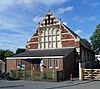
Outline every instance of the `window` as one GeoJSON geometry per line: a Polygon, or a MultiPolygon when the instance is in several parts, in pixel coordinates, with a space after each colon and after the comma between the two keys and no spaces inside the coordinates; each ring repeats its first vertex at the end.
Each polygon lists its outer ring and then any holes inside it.
{"type": "Polygon", "coordinates": [[[45,36],[49,35],[48,34],[48,29],[46,29],[45,32],[45,36]]]}
{"type": "Polygon", "coordinates": [[[54,35],[53,37],[53,41],[56,41],[56,37],[54,35]]]}
{"type": "Polygon", "coordinates": [[[52,29],[49,29],[49,35],[52,35],[52,29]]]}
{"type": "Polygon", "coordinates": [[[56,47],[59,48],[61,47],[60,43],[62,42],[58,41],[57,40],[56,47]]]}
{"type": "Polygon", "coordinates": [[[59,40],[60,42],[60,37],[61,36],[57,35],[57,42],[59,40]]]}
{"type": "Polygon", "coordinates": [[[53,42],[53,48],[56,48],[56,42],[53,42]]]}
{"type": "Polygon", "coordinates": [[[60,34],[60,30],[57,29],[56,34],[59,35],[60,34]]]}
{"type": "Polygon", "coordinates": [[[49,68],[53,68],[53,59],[49,59],[48,62],[48,64],[49,68]]]}
{"type": "Polygon", "coordinates": [[[19,65],[21,64],[21,60],[17,59],[19,60],[16,60],[16,67],[19,68],[21,67],[19,65]]]}
{"type": "Polygon", "coordinates": [[[48,37],[45,37],[45,41],[47,42],[48,41],[48,37]]]}
{"type": "Polygon", "coordinates": [[[52,48],[52,42],[49,42],[49,48],[52,48]]]}
{"type": "Polygon", "coordinates": [[[48,44],[49,43],[45,42],[45,48],[48,48],[48,44]]]}
{"type": "Polygon", "coordinates": [[[55,59],[55,68],[59,68],[59,59],[55,59]]]}
{"type": "Polygon", "coordinates": [[[44,36],[44,31],[42,31],[41,34],[41,36],[44,36]]]}
{"type": "Polygon", "coordinates": [[[52,36],[49,36],[49,41],[52,41],[52,36]]]}
{"type": "Polygon", "coordinates": [[[41,48],[44,48],[44,43],[41,43],[41,48]]]}
{"type": "Polygon", "coordinates": [[[44,49],[45,48],[57,48],[61,47],[61,41],[60,43],[61,38],[60,33],[61,31],[58,29],[52,28],[48,28],[46,29],[41,32],[40,39],[40,48],[44,49]]]}
{"type": "Polygon", "coordinates": [[[41,42],[44,42],[44,37],[41,37],[41,42]]]}
{"type": "Polygon", "coordinates": [[[48,59],[48,67],[51,68],[59,68],[59,59],[48,59]]]}
{"type": "Polygon", "coordinates": [[[56,33],[54,28],[52,32],[54,33],[51,34],[55,35],[56,33]]]}

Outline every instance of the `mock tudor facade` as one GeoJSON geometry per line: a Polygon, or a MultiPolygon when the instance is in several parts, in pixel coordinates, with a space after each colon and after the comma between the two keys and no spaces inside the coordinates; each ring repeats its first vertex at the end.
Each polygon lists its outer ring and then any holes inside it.
{"type": "Polygon", "coordinates": [[[12,70],[18,70],[18,64],[22,64],[25,68],[24,70],[32,70],[33,72],[38,71],[43,71],[41,70],[49,71],[53,70],[54,71],[63,71],[63,78],[65,79],[69,79],[71,73],[74,76],[78,75],[79,71],[79,63],[81,63],[81,67],[86,68],[84,67],[89,68],[93,67],[92,62],[93,64],[94,58],[94,52],[87,47],[82,43],[81,38],[70,29],[68,27],[61,23],[61,21],[59,20],[49,11],[46,15],[44,19],[40,22],[38,27],[36,31],[28,42],[27,41],[26,47],[26,51],[22,53],[18,54],[13,57],[7,58],[7,70],[8,72],[12,70]],[[41,69],[41,65],[45,66],[45,68],[43,69],[41,69]]]}

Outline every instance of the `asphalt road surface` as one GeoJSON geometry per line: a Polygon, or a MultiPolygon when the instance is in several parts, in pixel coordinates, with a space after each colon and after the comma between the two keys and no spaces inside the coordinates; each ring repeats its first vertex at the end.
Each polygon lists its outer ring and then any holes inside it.
{"type": "Polygon", "coordinates": [[[100,81],[77,81],[79,80],[75,81],[71,81],[57,82],[59,83],[55,82],[49,82],[35,81],[22,81],[24,80],[16,81],[12,81],[0,80],[0,89],[100,89],[100,81]]]}

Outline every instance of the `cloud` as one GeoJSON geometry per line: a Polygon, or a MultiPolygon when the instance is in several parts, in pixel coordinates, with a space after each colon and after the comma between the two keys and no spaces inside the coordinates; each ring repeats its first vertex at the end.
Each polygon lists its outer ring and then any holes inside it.
{"type": "Polygon", "coordinates": [[[98,19],[94,16],[88,17],[84,17],[76,16],[73,18],[73,22],[74,21],[78,23],[89,22],[93,21],[91,22],[93,22],[97,20],[98,19]]]}
{"type": "Polygon", "coordinates": [[[79,35],[82,33],[82,30],[79,30],[79,29],[74,32],[79,35]]]}
{"type": "Polygon", "coordinates": [[[64,25],[68,26],[68,23],[67,22],[63,22],[64,25]]]}
{"type": "Polygon", "coordinates": [[[0,10],[4,10],[9,8],[13,6],[14,8],[16,5],[19,6],[17,5],[22,6],[25,8],[26,6],[27,8],[30,7],[32,8],[33,6],[33,8],[38,6],[40,4],[48,6],[54,5],[57,4],[55,5],[60,4],[67,2],[72,0],[0,0],[0,10]]]}
{"type": "Polygon", "coordinates": [[[63,8],[59,8],[57,11],[58,14],[63,14],[63,13],[72,11],[74,8],[73,6],[68,6],[70,7],[63,8]]]}
{"type": "Polygon", "coordinates": [[[14,4],[13,0],[0,0],[0,10],[3,10],[14,4]]]}
{"type": "Polygon", "coordinates": [[[18,48],[21,47],[25,47],[25,45],[27,41],[30,36],[30,35],[28,32],[26,35],[25,31],[23,34],[12,34],[4,33],[0,33],[0,40],[1,38],[0,43],[0,50],[1,48],[4,49],[9,49],[13,51],[14,51],[18,48]],[[23,40],[23,38],[24,38],[24,39],[23,40]]]}
{"type": "Polygon", "coordinates": [[[16,3],[28,5],[33,4],[31,3],[38,4],[51,5],[59,3],[60,4],[61,2],[61,4],[65,2],[72,1],[70,0],[33,0],[35,1],[31,0],[16,0],[16,3]]]}
{"type": "Polygon", "coordinates": [[[34,27],[32,21],[33,20],[28,18],[30,17],[27,15],[26,16],[24,12],[24,16],[22,12],[21,14],[14,12],[0,12],[0,32],[4,32],[2,31],[6,32],[9,31],[7,32],[11,32],[15,33],[13,32],[18,33],[22,33],[26,31],[28,31],[26,30],[34,27]]]}
{"type": "Polygon", "coordinates": [[[34,24],[35,23],[39,23],[42,19],[43,20],[44,17],[39,16],[35,16],[33,19],[34,24]]]}

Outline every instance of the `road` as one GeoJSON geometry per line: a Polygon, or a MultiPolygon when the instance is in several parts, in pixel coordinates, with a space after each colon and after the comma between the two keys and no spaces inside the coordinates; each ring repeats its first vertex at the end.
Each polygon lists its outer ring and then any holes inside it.
{"type": "Polygon", "coordinates": [[[79,80],[75,81],[71,81],[57,82],[59,83],[55,82],[48,82],[34,81],[21,81],[23,80],[17,81],[12,81],[0,80],[0,89],[100,89],[100,81],[77,81],[79,80]]]}

